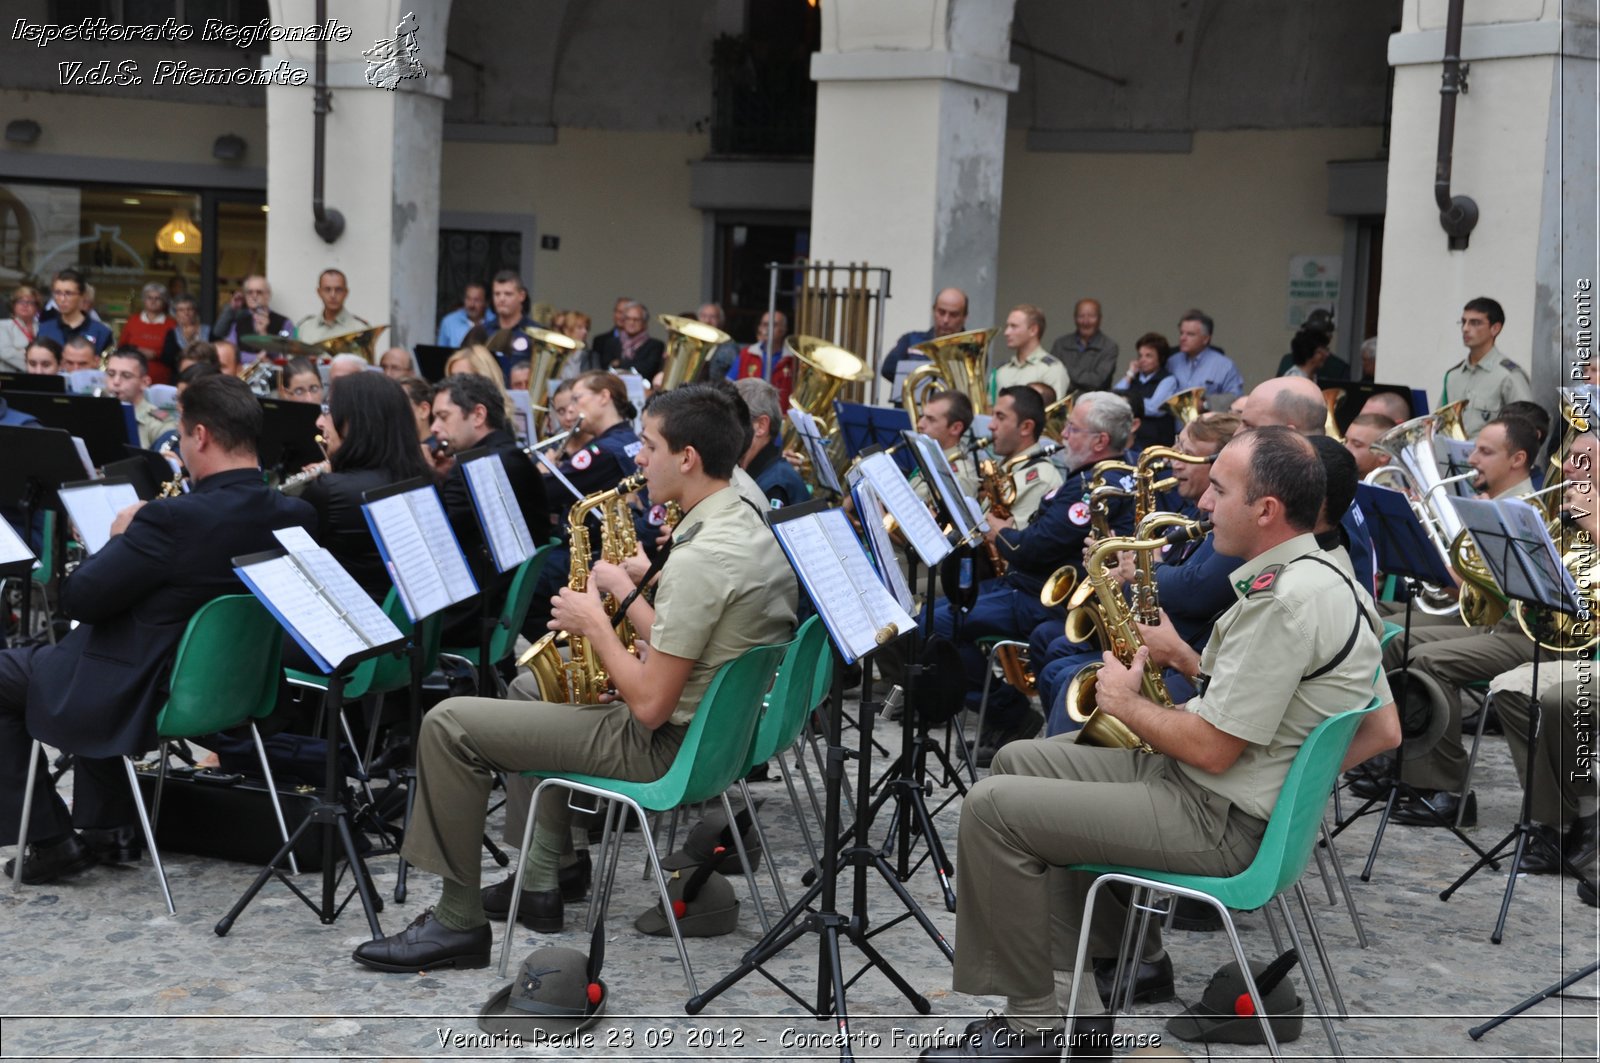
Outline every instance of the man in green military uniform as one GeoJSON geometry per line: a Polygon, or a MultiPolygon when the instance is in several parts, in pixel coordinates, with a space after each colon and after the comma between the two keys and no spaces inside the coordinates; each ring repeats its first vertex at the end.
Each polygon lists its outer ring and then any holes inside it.
{"type": "MultiPolygon", "coordinates": [[[[614,684],[617,700],[580,706],[467,697],[444,700],[423,721],[418,747],[416,810],[402,850],[408,861],[445,879],[439,903],[404,932],[359,946],[355,961],[382,971],[487,966],[491,943],[484,902],[509,901],[510,882],[480,892],[481,840],[494,771],[575,771],[638,780],[656,780],[670,768],[696,709],[718,668],[755,646],[785,642],[793,635],[797,595],[796,578],[760,514],[744,502],[728,481],[744,440],[731,398],[712,385],[691,385],[658,395],[645,412],[637,463],[657,503],[677,502],[686,513],[674,532],[672,553],[662,569],[654,608],[639,598],[627,613],[646,648],[636,657],[622,644],[601,602],[600,590],[623,599],[634,585],[620,566],[598,563],[585,591],[561,590],[551,625],[585,638],[614,684]]],[[[538,807],[520,912],[540,931],[559,931],[563,918],[557,868],[571,844],[567,795],[550,790],[538,807]]]]}
{"type": "MultiPolygon", "coordinates": [[[[1233,574],[1238,602],[1221,618],[1202,655],[1171,634],[1171,624],[1141,629],[1149,643],[1126,668],[1108,653],[1099,681],[1098,709],[1126,724],[1159,754],[1081,746],[1068,737],[1012,743],[996,754],[992,776],[974,787],[961,810],[955,989],[1007,997],[1006,1013],[970,1025],[964,1044],[923,1052],[922,1059],[998,1058],[1057,1059],[1060,1053],[1084,898],[1094,876],[1061,869],[1079,862],[1126,864],[1212,875],[1235,875],[1251,863],[1298,746],[1323,719],[1389,696],[1378,670],[1378,621],[1370,600],[1317,546],[1311,532],[1323,502],[1324,468],[1308,441],[1285,427],[1269,427],[1239,434],[1219,453],[1201,508],[1211,511],[1217,552],[1247,559],[1233,574]],[[1146,660],[1201,676],[1198,695],[1177,709],[1162,708],[1139,693],[1146,660]]],[[[1111,1023],[1095,994],[1079,993],[1072,1059],[1109,1059],[1111,1023]]],[[[1399,742],[1398,720],[1388,704],[1364,720],[1349,755],[1361,759],[1399,742]]],[[[1092,958],[1117,955],[1125,894],[1099,904],[1089,932],[1092,958]]],[[[1172,976],[1155,927],[1141,946],[1136,984],[1142,991],[1172,976]]]]}
{"type": "Polygon", "coordinates": [[[1463,342],[1469,352],[1466,358],[1445,372],[1439,406],[1464,399],[1468,400],[1462,414],[1463,428],[1470,435],[1474,435],[1509,402],[1532,400],[1531,384],[1525,369],[1500,353],[1495,344],[1505,322],[1504,310],[1497,301],[1486,297],[1478,297],[1466,303],[1460,322],[1463,342]]]}
{"type": "Polygon", "coordinates": [[[349,291],[345,274],[339,269],[329,268],[319,275],[317,294],[323,305],[321,313],[305,316],[296,324],[296,335],[304,343],[319,343],[327,339],[360,331],[370,327],[369,322],[351,313],[345,306],[349,291]]]}
{"type": "Polygon", "coordinates": [[[120,347],[108,357],[105,372],[107,389],[114,397],[133,407],[141,446],[150,449],[158,436],[176,426],[176,420],[173,415],[150,402],[146,394],[150,381],[146,356],[138,348],[120,347]]]}
{"type": "Polygon", "coordinates": [[[1012,483],[1015,495],[1009,509],[1016,529],[1025,530],[1042,503],[1062,482],[1062,473],[1049,459],[1048,450],[1040,437],[1045,419],[1045,406],[1037,392],[1023,384],[1003,389],[996,401],[990,424],[992,447],[1012,483]]]}
{"type": "Polygon", "coordinates": [[[1039,382],[1049,385],[1058,397],[1066,395],[1071,383],[1068,371],[1061,361],[1042,347],[1042,337],[1046,324],[1045,316],[1039,308],[1030,304],[1020,304],[1012,309],[1007,316],[1003,334],[1006,347],[1014,355],[994,370],[991,376],[991,395],[996,397],[1007,388],[1039,382]]]}

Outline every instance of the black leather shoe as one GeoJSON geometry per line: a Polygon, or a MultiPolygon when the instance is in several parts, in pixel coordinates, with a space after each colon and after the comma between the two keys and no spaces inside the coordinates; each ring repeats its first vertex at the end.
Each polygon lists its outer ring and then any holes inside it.
{"type": "MultiPolygon", "coordinates": [[[[46,884],[93,867],[97,861],[93,852],[76,832],[70,832],[62,838],[47,844],[29,844],[23,860],[22,878],[23,884],[34,885],[46,884]]],[[[7,878],[14,878],[16,860],[6,860],[4,871],[7,878]]]]}
{"type": "Polygon", "coordinates": [[[1067,1042],[1066,1059],[1079,1061],[1083,1063],[1113,1063],[1112,1041],[1115,1021],[1111,1015],[1090,1017],[1080,1017],[1075,1020],[1067,1042]]]}
{"type": "Polygon", "coordinates": [[[589,849],[582,849],[577,851],[577,861],[573,864],[561,867],[558,872],[558,881],[560,894],[563,901],[576,903],[582,901],[588,893],[592,880],[592,864],[589,849]]]}
{"type": "Polygon", "coordinates": [[[467,930],[454,930],[443,925],[434,915],[434,909],[430,906],[404,930],[388,937],[363,943],[354,950],[352,959],[368,968],[386,972],[417,972],[448,967],[467,969],[489,967],[493,934],[487,924],[467,930]]]}
{"type": "Polygon", "coordinates": [[[1345,773],[1345,778],[1348,791],[1357,798],[1381,800],[1385,798],[1390,787],[1388,776],[1372,774],[1361,768],[1357,768],[1345,773]]]}
{"type": "Polygon", "coordinates": [[[1520,867],[1523,872],[1534,875],[1561,874],[1562,868],[1558,855],[1562,848],[1562,840],[1555,828],[1542,824],[1534,823],[1531,829],[1532,833],[1526,846],[1520,867]],[[1534,838],[1540,839],[1546,844],[1538,844],[1534,838]]]}
{"type": "Polygon", "coordinates": [[[106,829],[86,828],[78,832],[99,862],[108,864],[137,863],[142,852],[142,834],[136,825],[124,825],[106,829]]]}
{"type": "MultiPolygon", "coordinates": [[[[518,906],[518,924],[541,933],[559,933],[563,926],[563,907],[560,889],[539,891],[523,890],[518,906]]],[[[495,922],[504,922],[509,913],[514,877],[509,877],[499,883],[482,889],[481,896],[486,917],[495,922]]]]}
{"type": "MultiPolygon", "coordinates": [[[[1454,825],[1461,800],[1456,793],[1448,791],[1421,792],[1418,798],[1408,798],[1396,803],[1390,822],[1406,825],[1419,826],[1441,826],[1440,822],[1430,814],[1422,799],[1426,800],[1444,821],[1442,825],[1454,825]]],[[[1475,793],[1468,792],[1465,799],[1465,812],[1461,820],[1461,827],[1475,826],[1477,821],[1475,793]]]]}
{"type": "Polygon", "coordinates": [[[1579,818],[1570,825],[1566,833],[1563,844],[1566,857],[1575,866],[1581,869],[1593,862],[1600,847],[1600,813],[1593,813],[1579,818]]]}
{"type": "Polygon", "coordinates": [[[919,1061],[930,1061],[999,1058],[1056,1062],[1060,1059],[1065,1040],[1064,1030],[1059,1029],[1037,1033],[1025,1034],[1011,1027],[1003,1015],[996,1014],[969,1024],[958,1044],[927,1048],[918,1057],[919,1061]]]}
{"type": "Polygon", "coordinates": [[[1016,725],[1009,728],[997,729],[981,739],[976,755],[977,766],[981,768],[990,767],[997,751],[1005,745],[1013,741],[1030,739],[1037,735],[1045,723],[1044,717],[1030,706],[1016,725]]]}
{"type": "MultiPolygon", "coordinates": [[[[1157,961],[1140,961],[1135,969],[1134,1003],[1159,1003],[1172,1000],[1175,996],[1173,967],[1170,956],[1164,955],[1157,961]]],[[[1110,1006],[1115,970],[1115,958],[1094,961],[1095,982],[1102,1002],[1110,1006]]]]}

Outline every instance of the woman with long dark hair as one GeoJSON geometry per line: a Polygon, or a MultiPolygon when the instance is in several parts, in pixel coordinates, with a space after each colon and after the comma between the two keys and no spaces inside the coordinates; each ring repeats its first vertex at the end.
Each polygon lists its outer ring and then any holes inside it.
{"type": "Polygon", "coordinates": [[[301,497],[316,509],[318,517],[315,539],[333,554],[375,601],[382,602],[392,584],[360,506],[365,491],[414,478],[433,479],[417,444],[415,421],[407,394],[401,385],[380,373],[360,373],[340,378],[330,390],[329,401],[317,423],[329,453],[329,471],[309,484],[301,497]]]}

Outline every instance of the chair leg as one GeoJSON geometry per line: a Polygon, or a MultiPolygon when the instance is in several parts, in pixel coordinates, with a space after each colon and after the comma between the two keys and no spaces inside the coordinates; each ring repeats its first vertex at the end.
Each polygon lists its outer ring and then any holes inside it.
{"type": "MultiPolygon", "coordinates": [[[[538,794],[551,780],[544,780],[536,787],[528,807],[523,834],[514,876],[499,966],[499,975],[503,978],[507,977],[509,957],[517,925],[517,917],[524,876],[525,857],[533,835],[538,794]]],[[[594,881],[596,891],[600,888],[601,879],[596,877],[594,881]]],[[[591,905],[595,904],[596,899],[591,899],[591,905]]]]}
{"type": "MultiPolygon", "coordinates": [[[[281,838],[285,843],[290,839],[279,796],[264,745],[257,726],[252,719],[250,725],[251,733],[257,751],[268,793],[279,829],[281,838]]],[[[299,870],[295,856],[292,850],[288,853],[288,861],[291,875],[299,875],[299,870]]]]}
{"type": "Polygon", "coordinates": [[[1314,914],[1301,884],[1297,882],[1294,888],[1299,902],[1305,914],[1308,930],[1314,947],[1328,980],[1335,1007],[1340,1018],[1348,1018],[1349,1012],[1343,997],[1331,960],[1314,914]]]}
{"type": "Polygon", "coordinates": [[[1263,918],[1272,940],[1275,954],[1280,954],[1285,951],[1283,938],[1277,926],[1270,903],[1261,909],[1263,918]]]}
{"type": "Polygon", "coordinates": [[[617,801],[609,801],[607,805],[602,834],[602,869],[604,873],[604,890],[597,896],[592,896],[586,927],[591,933],[596,922],[604,919],[607,912],[617,869],[620,863],[621,847],[625,833],[621,828],[628,810],[617,801]]]}
{"type": "Polygon", "coordinates": [[[138,778],[131,757],[124,755],[123,760],[127,777],[151,859],[159,878],[169,916],[175,914],[175,907],[172,900],[168,880],[160,856],[151,822],[147,813],[138,782],[138,778]]]}
{"type": "Polygon", "coordinates": [[[1306,953],[1285,897],[1280,893],[1276,899],[1296,949],[1301,958],[1301,965],[1307,985],[1326,1035],[1332,1048],[1334,1056],[1341,1060],[1345,1058],[1317,979],[1310,965],[1305,959],[1306,953]]]}
{"type": "Polygon", "coordinates": [[[39,764],[42,757],[42,743],[35,738],[32,744],[21,818],[18,830],[12,892],[20,892],[23,882],[23,869],[34,794],[39,764]]]}
{"type": "MultiPolygon", "coordinates": [[[[766,912],[763,898],[760,891],[758,882],[742,837],[742,831],[737,829],[737,823],[730,800],[725,791],[720,798],[744,875],[751,893],[752,902],[763,929],[763,934],[770,932],[770,920],[766,912]]],[[[749,805],[753,820],[755,816],[754,805],[749,805]]],[[[771,852],[767,856],[769,867],[771,863],[771,852]]]]}
{"type": "Polygon", "coordinates": [[[743,797],[746,807],[750,810],[754,827],[769,870],[778,904],[778,910],[780,914],[788,911],[789,907],[772,847],[770,846],[766,833],[757,813],[756,806],[747,783],[741,779],[737,784],[743,797]]]}
{"type": "Polygon", "coordinates": [[[814,839],[800,802],[798,793],[794,785],[792,773],[783,756],[778,756],[777,761],[786,786],[793,811],[807,847],[813,870],[820,874],[820,862],[814,839]]]}
{"type": "Polygon", "coordinates": [[[1368,941],[1356,903],[1343,869],[1341,860],[1334,843],[1334,839],[1325,819],[1321,828],[1323,840],[1328,850],[1328,855],[1352,921],[1359,947],[1363,949],[1368,948],[1368,941]]]}
{"type": "Polygon", "coordinates": [[[1478,721],[1469,755],[1468,762],[1462,786],[1455,824],[1457,829],[1462,828],[1467,794],[1471,792],[1471,780],[1493,698],[1493,691],[1486,693],[1478,715],[1478,721]]]}
{"type": "MultiPolygon", "coordinates": [[[[1228,909],[1211,897],[1192,891],[1189,895],[1209,901],[1220,913],[1237,963],[1241,972],[1249,972],[1250,968],[1241,943],[1236,926],[1228,909]]],[[[1248,989],[1256,1015],[1261,1024],[1265,1041],[1272,1058],[1281,1061],[1283,1057],[1269,1022],[1264,1002],[1254,978],[1246,979],[1248,989]]]]}
{"type": "Polygon", "coordinates": [[[1338,899],[1334,891],[1333,881],[1328,870],[1323,852],[1320,846],[1313,845],[1312,852],[1320,877],[1328,896],[1328,903],[1332,905],[1337,903],[1338,899]]]}

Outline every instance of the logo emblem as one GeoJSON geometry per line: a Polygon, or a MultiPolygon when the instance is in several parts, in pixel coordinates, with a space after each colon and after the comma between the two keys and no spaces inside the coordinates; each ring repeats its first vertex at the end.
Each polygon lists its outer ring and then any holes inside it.
{"type": "Polygon", "coordinates": [[[419,46],[417,37],[418,23],[414,13],[407,13],[395,29],[394,37],[387,40],[376,40],[373,47],[362,52],[368,64],[363,76],[369,85],[394,91],[401,81],[427,76],[427,71],[418,58],[419,46]]]}
{"type": "Polygon", "coordinates": [[[591,466],[593,460],[591,451],[588,449],[584,449],[573,455],[571,461],[573,468],[581,471],[586,470],[591,466]]]}
{"type": "Polygon", "coordinates": [[[1073,524],[1080,526],[1087,525],[1090,521],[1091,514],[1089,505],[1081,501],[1077,501],[1069,508],[1068,515],[1073,524]]]}

